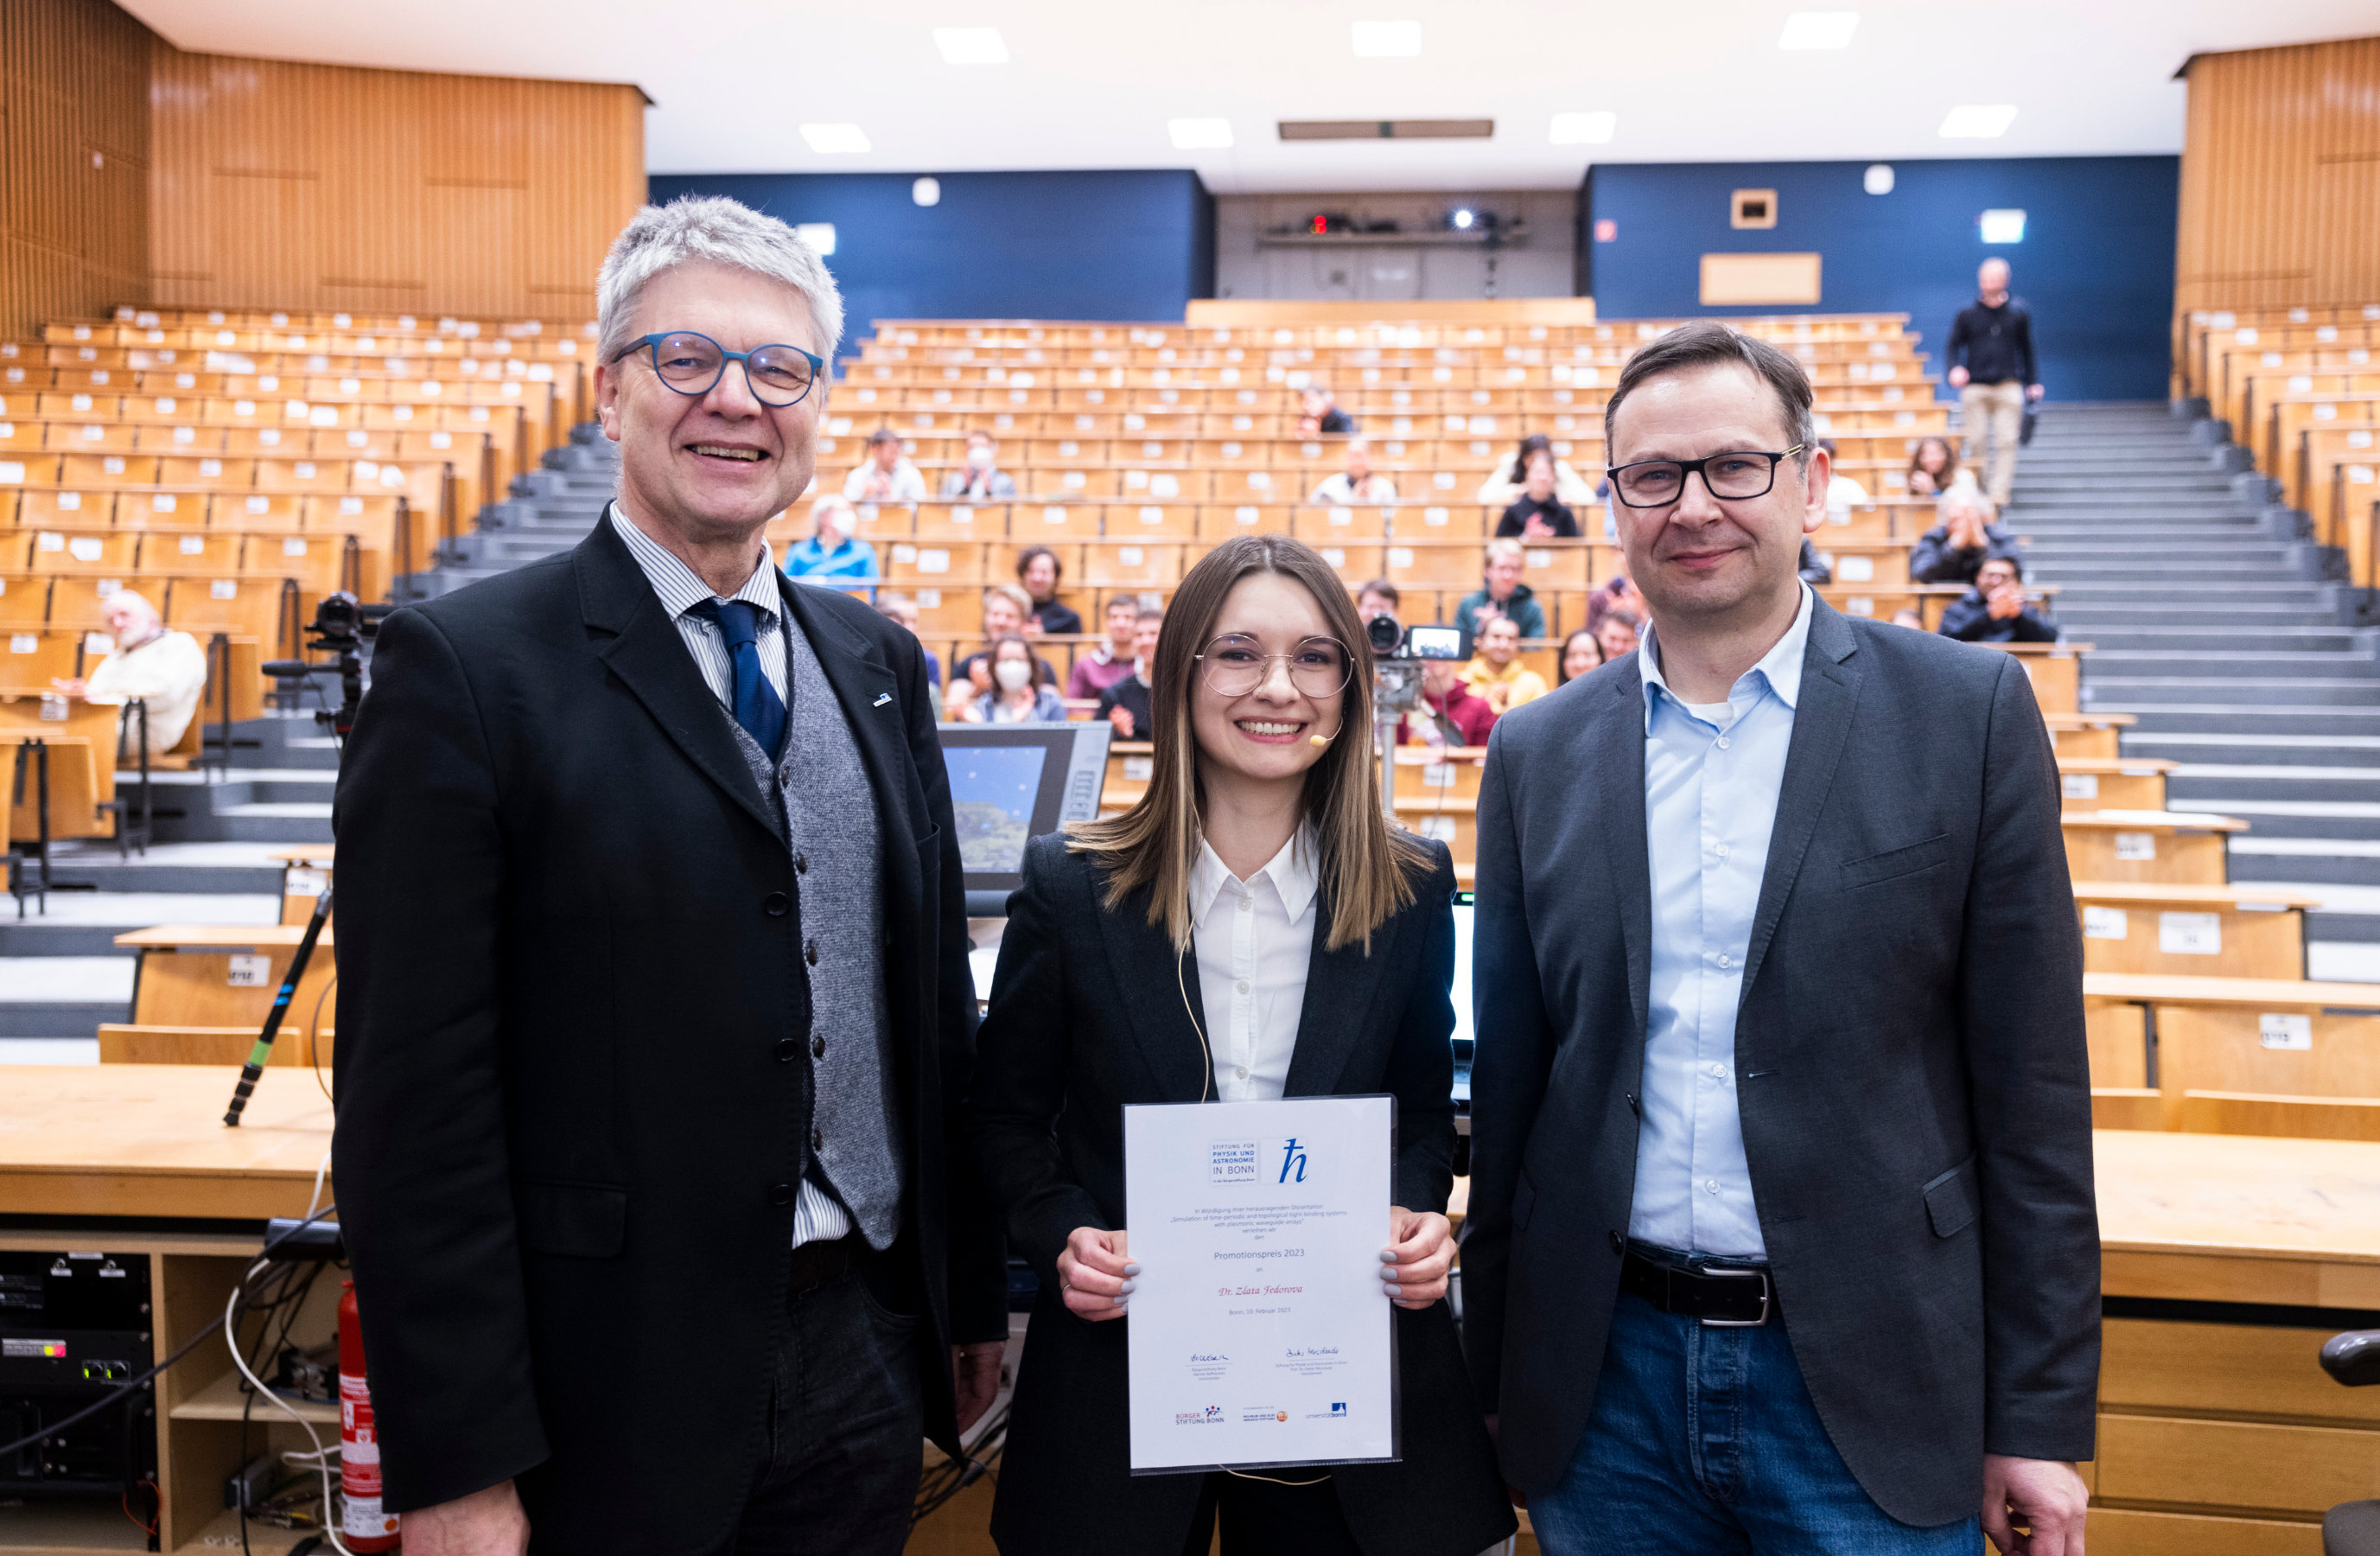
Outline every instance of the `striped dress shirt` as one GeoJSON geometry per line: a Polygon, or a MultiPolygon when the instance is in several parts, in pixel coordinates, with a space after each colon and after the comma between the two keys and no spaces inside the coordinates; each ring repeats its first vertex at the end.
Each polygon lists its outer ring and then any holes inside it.
{"type": "MultiPolygon", "coordinates": [[[[614,502],[607,511],[610,521],[631,552],[674,623],[707,686],[732,717],[733,676],[731,658],[719,626],[692,609],[704,602],[722,601],[681,559],[643,532],[614,502]]],[[[790,708],[785,624],[776,572],[763,546],[753,573],[733,598],[754,605],[758,620],[756,641],[762,673],[783,701],[790,708]]],[[[855,1229],[848,1212],[813,1172],[803,1176],[795,1210],[793,1245],[841,1239],[855,1229]]]]}

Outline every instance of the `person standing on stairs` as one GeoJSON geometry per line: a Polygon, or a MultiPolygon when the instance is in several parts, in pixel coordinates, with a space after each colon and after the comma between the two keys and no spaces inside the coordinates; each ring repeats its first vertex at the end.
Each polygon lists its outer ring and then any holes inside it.
{"type": "Polygon", "coordinates": [[[2010,495],[2023,408],[2043,396],[2028,308],[2010,293],[2010,270],[2006,261],[1995,258],[1985,261],[1978,271],[1978,298],[1957,316],[1947,343],[1948,383],[1961,391],[1964,452],[1968,462],[1985,468],[1986,490],[1996,504],[2005,505],[2010,495]]]}

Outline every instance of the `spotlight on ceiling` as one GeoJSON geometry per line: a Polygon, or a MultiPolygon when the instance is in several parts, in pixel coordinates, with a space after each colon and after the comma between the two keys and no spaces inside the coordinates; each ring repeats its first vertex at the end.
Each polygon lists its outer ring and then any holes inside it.
{"type": "Polygon", "coordinates": [[[937,177],[929,176],[917,177],[913,183],[912,193],[914,202],[919,207],[930,207],[938,204],[941,195],[941,188],[937,177]]]}
{"type": "Polygon", "coordinates": [[[1878,163],[1868,166],[1863,174],[1863,188],[1869,195],[1879,196],[1892,193],[1896,183],[1895,170],[1890,164],[1878,163]]]}
{"type": "Polygon", "coordinates": [[[1459,207],[1451,212],[1446,218],[1447,225],[1456,231],[1467,231],[1474,229],[1479,223],[1479,213],[1468,207],[1459,207]]]}

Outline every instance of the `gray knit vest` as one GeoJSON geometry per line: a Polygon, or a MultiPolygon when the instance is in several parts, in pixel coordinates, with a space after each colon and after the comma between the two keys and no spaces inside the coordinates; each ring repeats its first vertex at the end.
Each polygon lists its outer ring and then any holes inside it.
{"type": "Polygon", "coordinates": [[[782,758],[773,768],[757,742],[722,708],[760,788],[782,804],[795,870],[804,960],[813,1012],[808,1049],[815,1087],[808,1171],[825,1181],[873,1249],[887,1249],[899,1232],[905,1175],[902,1122],[892,1097],[893,1064],[882,960],[884,913],[880,833],[874,793],[851,728],[815,654],[789,614],[781,614],[787,655],[787,723],[782,758]]]}

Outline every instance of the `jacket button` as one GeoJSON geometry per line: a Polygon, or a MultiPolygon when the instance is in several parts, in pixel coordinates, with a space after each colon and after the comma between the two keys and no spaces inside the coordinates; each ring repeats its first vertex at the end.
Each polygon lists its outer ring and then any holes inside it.
{"type": "Polygon", "coordinates": [[[797,874],[806,874],[808,867],[806,853],[796,853],[794,858],[794,864],[797,874]]]}
{"type": "Polygon", "coordinates": [[[1624,1254],[1626,1245],[1624,1236],[1618,1230],[1613,1230],[1609,1233],[1609,1239],[1614,1254],[1624,1254]]]}
{"type": "Polygon", "coordinates": [[[826,1045],[822,1037],[814,1037],[811,1043],[811,1053],[814,1058],[822,1058],[826,1051],[826,1045]]]}
{"type": "Polygon", "coordinates": [[[794,1204],[797,1195],[796,1185],[790,1183],[780,1183],[771,1186],[769,1193],[770,1204],[781,1208],[794,1204]]]}
{"type": "Polygon", "coordinates": [[[797,1056],[800,1051],[800,1046],[797,1039],[787,1038],[777,1040],[774,1051],[776,1059],[781,1062],[790,1062],[797,1056]]]}
{"type": "Polygon", "coordinates": [[[783,917],[790,909],[790,898],[785,893],[772,892],[765,897],[762,904],[763,910],[769,917],[783,917]]]}
{"type": "Polygon", "coordinates": [[[811,940],[806,943],[805,954],[807,962],[811,966],[815,966],[819,960],[819,954],[816,940],[811,940]]]}
{"type": "Polygon", "coordinates": [[[810,1137],[810,1145],[813,1151],[822,1149],[823,1144],[822,1131],[814,1127],[810,1137]]]}

